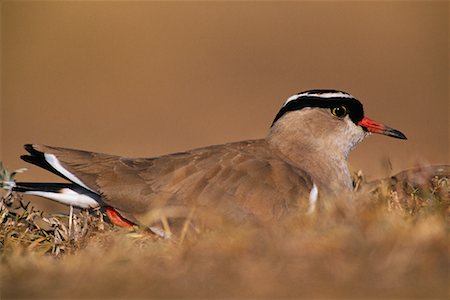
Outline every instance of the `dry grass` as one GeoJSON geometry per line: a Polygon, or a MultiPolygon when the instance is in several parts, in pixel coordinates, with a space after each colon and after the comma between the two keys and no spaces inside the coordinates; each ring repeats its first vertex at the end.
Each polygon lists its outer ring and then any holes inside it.
{"type": "Polygon", "coordinates": [[[449,173],[430,176],[418,183],[412,177],[399,177],[369,185],[358,178],[359,196],[350,206],[343,201],[330,208],[312,216],[300,214],[275,226],[255,226],[251,224],[235,224],[224,222],[220,226],[189,235],[184,239],[156,239],[137,229],[130,231],[113,227],[104,221],[100,212],[78,212],[69,231],[66,215],[45,215],[24,204],[19,195],[9,194],[2,198],[0,216],[1,298],[105,298],[109,297],[126,298],[301,298],[447,298],[449,279],[448,267],[449,197],[450,190],[449,173]]]}

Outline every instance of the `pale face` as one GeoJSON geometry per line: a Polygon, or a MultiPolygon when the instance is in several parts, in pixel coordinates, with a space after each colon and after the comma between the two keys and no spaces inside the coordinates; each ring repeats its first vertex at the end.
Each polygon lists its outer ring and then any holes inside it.
{"type": "Polygon", "coordinates": [[[332,152],[347,158],[350,151],[370,133],[377,133],[401,139],[407,138],[399,131],[372,120],[364,116],[363,106],[358,100],[349,94],[341,91],[331,90],[311,90],[302,92],[288,98],[284,103],[274,120],[269,136],[277,135],[283,137],[284,141],[292,146],[302,144],[303,149],[308,149],[314,151],[332,152]]]}
{"type": "Polygon", "coordinates": [[[310,151],[330,152],[340,157],[347,158],[350,152],[358,143],[362,141],[367,134],[362,127],[355,124],[348,115],[341,117],[334,116],[328,108],[305,108],[300,110],[294,111],[287,113],[275,123],[270,132],[269,136],[275,135],[284,140],[284,144],[290,144],[295,147],[300,145],[304,149],[310,151]]]}

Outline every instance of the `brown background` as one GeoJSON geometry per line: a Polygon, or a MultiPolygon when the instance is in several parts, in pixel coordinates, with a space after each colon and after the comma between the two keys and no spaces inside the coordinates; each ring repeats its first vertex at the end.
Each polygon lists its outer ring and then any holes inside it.
{"type": "MultiPolygon", "coordinates": [[[[299,91],[315,88],[330,88],[348,91],[364,103],[367,116],[403,131],[409,139],[404,141],[378,136],[369,137],[353,152],[350,161],[353,170],[361,169],[372,179],[412,166],[417,162],[449,163],[449,2],[237,2],[233,3],[191,2],[11,2],[2,2],[1,11],[2,75],[1,112],[1,159],[12,169],[25,166],[17,157],[23,153],[22,144],[31,142],[85,149],[129,156],[154,156],[201,146],[238,140],[264,137],[276,112],[287,97],[299,91]]],[[[33,168],[18,179],[35,181],[56,180],[53,176],[33,168]]]]}

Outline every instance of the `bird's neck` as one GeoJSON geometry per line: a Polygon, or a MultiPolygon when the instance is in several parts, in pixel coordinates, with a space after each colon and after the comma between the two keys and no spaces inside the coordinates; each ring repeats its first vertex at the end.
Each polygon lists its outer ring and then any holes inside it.
{"type": "Polygon", "coordinates": [[[338,194],[342,191],[348,192],[353,190],[353,185],[347,161],[348,152],[337,145],[322,143],[313,137],[296,137],[295,134],[286,133],[269,134],[266,140],[275,153],[282,159],[295,167],[307,172],[311,176],[313,181],[322,191],[327,190],[334,194],[338,194]]]}

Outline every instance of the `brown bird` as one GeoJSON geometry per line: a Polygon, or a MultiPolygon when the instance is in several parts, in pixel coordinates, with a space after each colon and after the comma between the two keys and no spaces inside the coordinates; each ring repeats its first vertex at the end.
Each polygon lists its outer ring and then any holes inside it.
{"type": "Polygon", "coordinates": [[[131,158],[64,148],[29,144],[24,147],[30,154],[20,157],[25,161],[43,168],[71,182],[69,183],[37,183],[9,182],[9,188],[18,192],[45,197],[67,205],[84,208],[104,207],[112,222],[121,226],[144,225],[160,236],[164,236],[161,224],[161,216],[168,220],[186,217],[195,207],[218,211],[236,220],[254,220],[260,222],[275,221],[304,207],[313,212],[318,198],[333,197],[352,192],[353,184],[347,163],[349,152],[371,132],[406,140],[405,134],[365,117],[362,104],[350,94],[335,90],[309,90],[290,97],[286,100],[274,120],[266,138],[210,146],[179,153],[150,158],[131,158]]]}

